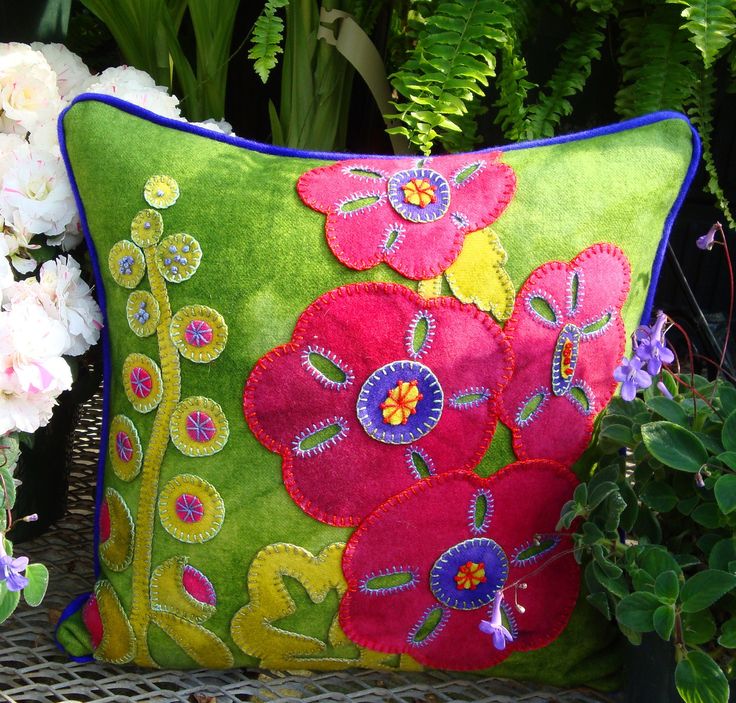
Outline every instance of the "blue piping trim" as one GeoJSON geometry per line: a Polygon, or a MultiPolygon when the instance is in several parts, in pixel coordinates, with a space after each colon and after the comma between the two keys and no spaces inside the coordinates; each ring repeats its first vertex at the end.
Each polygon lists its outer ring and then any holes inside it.
{"type": "Polygon", "coordinates": [[[82,663],[86,663],[94,661],[94,657],[90,655],[79,657],[69,654],[62,644],[58,641],[58,632],[62,624],[73,615],[83,608],[84,605],[92,594],[89,592],[76,597],[63,611],[57,623],[54,633],[54,640],[56,647],[74,662],[82,663]]]}
{"type": "MultiPolygon", "coordinates": [[[[90,93],[78,95],[60,115],[57,127],[61,153],[68,173],[87,245],[89,250],[97,287],[98,298],[105,323],[102,333],[104,400],[96,497],[94,543],[94,564],[96,578],[100,573],[99,550],[99,515],[102,502],[103,473],[107,448],[107,437],[109,430],[109,418],[111,367],[110,343],[108,330],[106,301],[98,256],[91,238],[83,205],[71,166],[64,136],[63,121],[66,114],[77,103],[88,101],[100,102],[155,124],[268,155],[337,161],[348,158],[369,158],[384,159],[407,158],[390,155],[345,153],[299,150],[265,144],[238,137],[232,137],[188,123],[161,116],[112,96],[90,93]]],[[[672,111],[660,111],[609,125],[567,135],[483,149],[475,153],[494,151],[508,151],[560,144],[613,134],[671,119],[680,119],[690,126],[693,140],[693,149],[689,166],[677,197],[673,204],[665,221],[659,246],[653,264],[650,283],[641,321],[647,324],[651,314],[656,287],[663,263],[672,226],[697,171],[701,152],[700,138],[685,114],[672,111]]]]}

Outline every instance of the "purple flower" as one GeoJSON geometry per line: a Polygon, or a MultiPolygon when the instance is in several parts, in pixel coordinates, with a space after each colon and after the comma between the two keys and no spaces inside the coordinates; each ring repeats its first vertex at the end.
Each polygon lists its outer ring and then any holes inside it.
{"type": "Polygon", "coordinates": [[[715,237],[717,232],[721,230],[721,227],[720,223],[715,223],[708,231],[708,232],[697,239],[696,244],[699,249],[709,251],[712,249],[715,243],[715,237]]]}
{"type": "Polygon", "coordinates": [[[635,356],[647,365],[647,372],[651,375],[659,374],[664,364],[668,364],[674,362],[674,353],[666,345],[664,328],[668,318],[663,312],[659,311],[653,326],[642,326],[637,329],[635,336],[635,356]]]}
{"type": "Polygon", "coordinates": [[[657,384],[657,388],[659,389],[663,396],[671,400],[673,399],[673,396],[663,381],[659,381],[657,384]]]}
{"type": "Polygon", "coordinates": [[[621,396],[625,401],[632,401],[636,395],[638,389],[648,388],[652,382],[651,375],[641,368],[642,362],[639,358],[634,357],[630,360],[624,357],[620,366],[616,368],[613,375],[615,380],[622,383],[621,396]]]}
{"type": "Polygon", "coordinates": [[[513,637],[509,631],[503,624],[501,613],[501,603],[503,599],[503,593],[499,592],[494,600],[491,621],[482,620],[479,624],[479,629],[483,632],[492,636],[493,644],[496,649],[500,650],[504,650],[506,646],[506,642],[513,642],[513,637]]]}
{"type": "Polygon", "coordinates": [[[29,559],[25,557],[14,558],[4,554],[0,556],[0,581],[4,581],[9,591],[21,591],[28,585],[29,581],[23,574],[29,563],[29,559]]]}

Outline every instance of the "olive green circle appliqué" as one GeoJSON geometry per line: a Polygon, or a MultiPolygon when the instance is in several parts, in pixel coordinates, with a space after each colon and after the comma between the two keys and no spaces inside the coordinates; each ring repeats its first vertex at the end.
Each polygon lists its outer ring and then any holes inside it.
{"type": "Polygon", "coordinates": [[[187,543],[203,543],[215,537],[220,530],[225,517],[225,504],[214,486],[200,477],[192,474],[181,474],[170,480],[161,491],[158,502],[159,516],[163,526],[169,534],[178,540],[187,543]]]}
{"type": "Polygon", "coordinates": [[[196,363],[207,363],[217,358],[225,347],[227,341],[228,329],[224,319],[221,314],[214,309],[203,305],[191,305],[181,308],[173,317],[170,329],[170,337],[182,356],[196,363]]]}
{"type": "Polygon", "coordinates": [[[167,175],[154,175],[147,180],[144,187],[144,198],[148,204],[157,209],[164,209],[173,205],[177,200],[180,194],[179,186],[175,179],[167,175]]]}
{"type": "Polygon", "coordinates": [[[142,247],[146,247],[154,245],[158,242],[164,231],[163,219],[158,211],[151,209],[145,209],[138,212],[133,219],[131,225],[131,237],[135,243],[142,247]]]}
{"type": "Polygon", "coordinates": [[[158,302],[150,292],[141,290],[142,291],[133,291],[129,296],[126,307],[126,315],[130,329],[139,337],[148,337],[155,333],[158,324],[160,319],[160,308],[158,302]]]}
{"type": "Polygon", "coordinates": [[[202,396],[194,396],[181,401],[173,412],[170,423],[170,434],[173,443],[184,455],[195,457],[208,456],[216,453],[224,447],[229,437],[229,425],[226,417],[220,405],[213,400],[202,396]]]}
{"type": "Polygon", "coordinates": [[[116,476],[124,481],[130,481],[137,477],[141,469],[143,453],[138,432],[131,419],[124,415],[117,415],[111,421],[108,441],[110,462],[116,476]]]}
{"type": "Polygon", "coordinates": [[[108,263],[111,274],[116,283],[125,288],[134,289],[143,278],[146,269],[145,258],[139,247],[127,240],[122,240],[115,243],[111,248],[108,257],[108,263]]]}
{"type": "Polygon", "coordinates": [[[126,395],[128,399],[135,409],[142,413],[146,413],[156,408],[161,401],[163,393],[163,384],[160,370],[157,364],[148,356],[138,353],[132,353],[125,359],[122,372],[122,379],[126,395]]]}
{"type": "Polygon", "coordinates": [[[178,233],[165,237],[159,244],[156,251],[156,262],[160,272],[167,281],[177,283],[187,280],[193,276],[200,264],[202,256],[202,250],[196,239],[187,233],[178,233]]]}

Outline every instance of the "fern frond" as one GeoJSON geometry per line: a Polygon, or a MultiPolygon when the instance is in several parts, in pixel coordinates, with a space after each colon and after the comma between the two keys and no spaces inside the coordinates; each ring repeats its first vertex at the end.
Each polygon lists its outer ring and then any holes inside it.
{"type": "Polygon", "coordinates": [[[489,111],[485,103],[484,96],[467,103],[467,113],[454,118],[454,122],[458,125],[460,131],[449,131],[439,136],[443,149],[449,153],[456,153],[470,151],[478,147],[483,138],[478,134],[478,126],[480,118],[489,111]]]}
{"type": "Polygon", "coordinates": [[[494,104],[498,109],[493,123],[500,125],[504,135],[508,140],[517,141],[523,139],[525,134],[527,113],[527,96],[529,91],[537,85],[527,80],[528,73],[524,56],[516,53],[516,44],[510,42],[502,49],[500,68],[495,84],[498,92],[498,99],[494,104]]]}
{"type": "Polygon", "coordinates": [[[680,28],[677,10],[668,6],[660,6],[648,17],[634,17],[622,20],[620,24],[623,35],[619,63],[622,69],[622,84],[615,98],[616,111],[622,117],[629,117],[660,110],[683,110],[696,80],[694,66],[698,58],[696,50],[688,40],[687,33],[680,28]]]}
{"type": "Polygon", "coordinates": [[[525,129],[525,137],[533,139],[552,136],[562,117],[567,116],[572,113],[572,106],[568,99],[583,89],[592,69],[593,61],[600,59],[600,48],[605,38],[605,28],[607,24],[607,17],[601,14],[586,12],[578,15],[575,19],[570,37],[566,40],[562,47],[560,62],[542,91],[537,103],[529,108],[525,129]]]}
{"type": "Polygon", "coordinates": [[[621,4],[620,0],[571,0],[571,4],[579,11],[583,11],[587,10],[595,13],[604,14],[609,14],[616,9],[621,4]]]}
{"type": "Polygon", "coordinates": [[[736,18],[733,12],[734,0],[666,0],[671,4],[685,5],[685,9],[681,11],[681,16],[687,20],[682,26],[692,35],[690,39],[700,51],[706,69],[710,68],[724,48],[733,42],[736,35],[736,18]]]}
{"type": "Polygon", "coordinates": [[[268,0],[254,25],[248,58],[254,61],[254,70],[265,84],[271,71],[278,64],[278,54],[283,52],[282,45],[284,24],[282,18],[277,15],[277,10],[288,5],[290,0],[268,0]]]}
{"type": "Polygon", "coordinates": [[[460,121],[468,112],[468,106],[476,95],[483,95],[489,77],[495,75],[495,54],[507,40],[511,7],[503,0],[468,0],[464,2],[441,2],[430,16],[406,62],[391,76],[392,84],[400,99],[393,103],[398,112],[390,117],[404,124],[397,129],[425,154],[429,154],[435,141],[451,132],[462,132],[460,121]]]}
{"type": "Polygon", "coordinates": [[[702,73],[695,86],[688,115],[697,129],[701,139],[703,161],[708,177],[705,189],[716,199],[718,206],[722,211],[730,229],[736,230],[736,222],[731,211],[729,202],[721,186],[712,150],[713,116],[713,110],[715,102],[716,86],[713,72],[707,69],[701,69],[702,73]]]}

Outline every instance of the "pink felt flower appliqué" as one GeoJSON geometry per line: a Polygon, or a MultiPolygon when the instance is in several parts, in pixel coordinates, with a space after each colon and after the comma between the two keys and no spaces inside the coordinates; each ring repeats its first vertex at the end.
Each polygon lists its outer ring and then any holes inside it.
{"type": "Polygon", "coordinates": [[[291,343],[272,350],[257,363],[245,386],[243,411],[251,429],[263,446],[282,455],[284,484],[295,502],[309,515],[332,525],[355,525],[383,501],[428,476],[452,470],[473,468],[480,462],[490,442],[497,422],[496,398],[512,371],[512,357],[504,333],[489,316],[448,296],[426,300],[402,285],[383,283],[347,285],[322,295],[299,317],[291,343]]]}
{"type": "Polygon", "coordinates": [[[460,670],[483,669],[497,664],[511,654],[546,646],[563,631],[575,606],[579,585],[579,569],[572,553],[570,535],[555,531],[561,507],[572,495],[577,482],[571,472],[558,463],[542,459],[513,463],[486,479],[465,471],[433,476],[387,501],[361,523],[344,550],[343,569],[348,588],[339,608],[340,624],[348,638],[361,645],[378,651],[407,654],[427,667],[460,670]]]}
{"type": "Polygon", "coordinates": [[[326,214],[325,230],[329,246],[339,260],[351,269],[364,270],[384,262],[409,279],[431,279],[445,271],[458,257],[466,235],[488,226],[502,214],[514,194],[516,179],[511,167],[500,161],[501,152],[484,152],[421,159],[413,158],[387,159],[354,159],[311,170],[300,177],[297,184],[298,193],[306,205],[326,214]]]}
{"type": "Polygon", "coordinates": [[[516,362],[512,381],[505,389],[500,402],[503,422],[512,429],[514,447],[518,458],[550,458],[570,466],[586,448],[592,435],[594,418],[607,404],[616,388],[613,373],[623,354],[625,345],[625,331],[620,312],[630,288],[630,266],[624,253],[615,246],[603,243],[588,247],[570,262],[548,262],[532,273],[518,294],[514,312],[505,329],[513,348],[516,362]]]}

